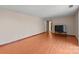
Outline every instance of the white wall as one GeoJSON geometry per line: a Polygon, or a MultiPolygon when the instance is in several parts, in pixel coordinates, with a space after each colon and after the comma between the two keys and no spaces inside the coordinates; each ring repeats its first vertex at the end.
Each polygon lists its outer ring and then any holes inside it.
{"type": "Polygon", "coordinates": [[[38,17],[30,16],[24,14],[18,13],[11,11],[5,10],[7,11],[3,10],[0,10],[0,44],[3,44],[17,40],[30,36],[44,32],[44,24],[42,19],[38,17]]]}
{"type": "Polygon", "coordinates": [[[76,19],[75,24],[75,33],[76,37],[78,40],[78,46],[79,44],[79,10],[78,10],[75,15],[75,21],[76,19]]]}
{"type": "Polygon", "coordinates": [[[75,26],[74,31],[75,29],[75,35],[77,39],[78,37],[78,12],[76,12],[75,17],[75,22],[74,20],[75,26]]]}
{"type": "Polygon", "coordinates": [[[78,25],[77,23],[78,27],[78,42],[79,40],[79,9],[78,12],[78,25]]]}
{"type": "Polygon", "coordinates": [[[64,16],[66,17],[61,17],[52,19],[53,26],[52,30],[53,28],[53,32],[56,32],[54,30],[54,26],[57,25],[66,25],[66,30],[68,35],[75,35],[74,28],[74,19],[75,21],[74,16],[64,16]]]}

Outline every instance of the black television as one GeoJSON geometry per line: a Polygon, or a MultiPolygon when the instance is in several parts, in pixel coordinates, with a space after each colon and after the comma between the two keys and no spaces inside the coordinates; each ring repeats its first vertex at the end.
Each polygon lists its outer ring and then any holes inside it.
{"type": "Polygon", "coordinates": [[[55,32],[59,32],[60,33],[64,32],[64,25],[55,25],[55,32]]]}

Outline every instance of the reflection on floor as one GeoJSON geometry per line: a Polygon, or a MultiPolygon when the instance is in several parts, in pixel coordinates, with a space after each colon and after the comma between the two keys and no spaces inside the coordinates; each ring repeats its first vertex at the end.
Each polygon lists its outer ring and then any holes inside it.
{"type": "Polygon", "coordinates": [[[65,53],[69,53],[67,54],[74,53],[79,53],[79,48],[77,44],[77,39],[75,37],[71,36],[56,35],[51,33],[47,34],[49,33],[43,33],[41,34],[27,38],[23,39],[23,40],[12,43],[6,45],[0,46],[0,53],[5,53],[5,54],[9,53],[13,54],[11,53],[16,54],[56,54],[54,53],[58,54],[62,53],[60,54],[65,53]]]}

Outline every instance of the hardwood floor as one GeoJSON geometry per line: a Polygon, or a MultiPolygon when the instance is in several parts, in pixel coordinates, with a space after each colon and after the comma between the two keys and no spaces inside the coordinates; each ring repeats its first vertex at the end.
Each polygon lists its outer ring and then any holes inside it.
{"type": "Polygon", "coordinates": [[[79,46],[77,44],[77,39],[75,37],[71,36],[67,36],[57,35],[51,33],[47,34],[49,33],[43,33],[41,34],[40,34],[36,36],[31,37],[23,39],[23,40],[12,43],[6,45],[0,46],[0,53],[3,54],[66,54],[64,53],[68,54],[77,53],[75,54],[79,53],[79,46]]]}

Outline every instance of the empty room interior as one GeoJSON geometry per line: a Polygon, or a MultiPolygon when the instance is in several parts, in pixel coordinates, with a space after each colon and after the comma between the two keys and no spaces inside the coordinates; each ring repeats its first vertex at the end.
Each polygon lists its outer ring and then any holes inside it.
{"type": "Polygon", "coordinates": [[[79,54],[79,25],[78,27],[79,23],[79,6],[77,5],[0,5],[0,54],[79,54]]]}

